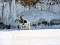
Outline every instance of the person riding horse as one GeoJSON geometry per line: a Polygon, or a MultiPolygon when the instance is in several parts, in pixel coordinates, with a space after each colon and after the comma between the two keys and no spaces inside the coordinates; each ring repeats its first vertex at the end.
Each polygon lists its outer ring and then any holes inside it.
{"type": "Polygon", "coordinates": [[[24,26],[24,20],[21,15],[20,18],[19,22],[23,24],[24,26]]]}
{"type": "Polygon", "coordinates": [[[27,21],[22,18],[22,16],[20,16],[20,20],[16,20],[16,22],[19,22],[19,26],[17,26],[21,28],[21,29],[25,27],[27,27],[25,28],[29,30],[30,28],[30,22],[27,21]]]}
{"type": "Polygon", "coordinates": [[[23,16],[20,16],[20,18],[19,22],[23,24],[23,26],[25,22],[26,23],[28,22],[21,17],[23,16]]]}

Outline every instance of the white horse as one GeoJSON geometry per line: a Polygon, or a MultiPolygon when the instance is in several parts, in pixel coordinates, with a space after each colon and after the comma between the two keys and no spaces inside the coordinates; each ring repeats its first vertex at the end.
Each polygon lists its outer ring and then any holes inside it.
{"type": "Polygon", "coordinates": [[[30,24],[27,20],[27,23],[24,23],[24,26],[21,22],[19,25],[19,28],[23,30],[30,30],[30,24]]]}
{"type": "Polygon", "coordinates": [[[17,20],[19,27],[19,29],[24,30],[30,30],[30,22],[27,21],[27,23],[24,23],[24,26],[23,23],[21,23],[18,21],[17,20]]]}

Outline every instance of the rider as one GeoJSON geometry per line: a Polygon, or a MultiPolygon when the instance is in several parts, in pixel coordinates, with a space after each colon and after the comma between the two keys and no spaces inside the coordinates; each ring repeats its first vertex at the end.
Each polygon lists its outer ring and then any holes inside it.
{"type": "Polygon", "coordinates": [[[30,29],[30,23],[29,23],[25,20],[22,18],[22,16],[20,16],[20,20],[17,21],[22,24],[19,24],[18,28],[20,27],[22,29],[23,27],[25,27],[25,25],[26,25],[26,27],[28,28],[28,31],[30,29]],[[26,24],[24,25],[24,24],[26,24]]]}
{"type": "Polygon", "coordinates": [[[20,18],[19,22],[23,24],[24,26],[24,20],[21,15],[20,18]]]}

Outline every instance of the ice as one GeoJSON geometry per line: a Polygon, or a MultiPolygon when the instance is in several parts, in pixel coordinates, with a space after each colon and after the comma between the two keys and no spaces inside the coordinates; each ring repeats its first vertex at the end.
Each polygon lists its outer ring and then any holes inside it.
{"type": "Polygon", "coordinates": [[[9,23],[9,18],[10,12],[9,3],[8,2],[4,2],[4,10],[3,17],[3,21],[7,26],[9,23]]]}
{"type": "Polygon", "coordinates": [[[60,25],[56,25],[50,26],[43,26],[39,25],[41,26],[31,27],[31,30],[36,30],[39,29],[37,30],[42,29],[60,29],[60,25]]]}
{"type": "Polygon", "coordinates": [[[2,17],[2,5],[3,5],[0,1],[0,17],[2,17]]]}
{"type": "MultiPolygon", "coordinates": [[[[37,9],[33,8],[32,7],[29,11],[25,11],[20,14],[24,15],[23,18],[28,21],[32,24],[34,22],[35,23],[36,22],[37,24],[40,19],[44,19],[49,22],[50,21],[53,19],[60,19],[60,15],[58,14],[51,13],[46,11],[41,11],[37,9]],[[34,9],[35,9],[35,10],[34,11],[34,9]]],[[[34,29],[59,29],[60,27],[60,25],[47,26],[42,25],[44,26],[42,26],[41,24],[40,26],[32,27],[31,26],[32,31],[34,29]],[[57,27],[56,28],[56,26],[57,26],[57,27]]]]}
{"type": "Polygon", "coordinates": [[[16,9],[15,0],[12,0],[11,5],[11,17],[13,20],[13,22],[16,18],[16,9]]]}
{"type": "Polygon", "coordinates": [[[30,11],[25,11],[22,13],[21,14],[25,16],[23,16],[25,20],[26,18],[28,20],[29,18],[30,21],[34,21],[33,22],[38,20],[41,19],[41,18],[46,20],[49,21],[53,19],[60,19],[60,16],[58,14],[48,13],[50,12],[41,11],[37,10],[35,11],[37,12],[33,12],[36,10],[32,10],[30,11]]]}
{"type": "MultiPolygon", "coordinates": [[[[40,0],[44,3],[39,4],[41,3],[37,3],[36,6],[36,8],[35,8],[31,6],[32,7],[26,6],[25,7],[20,4],[16,3],[15,0],[12,0],[11,5],[10,4],[9,6],[9,2],[7,2],[1,3],[0,1],[0,17],[2,18],[3,16],[3,20],[1,20],[5,23],[3,24],[10,25],[8,24],[12,25],[12,29],[14,27],[15,28],[16,27],[17,29],[18,23],[15,22],[16,19],[19,19],[20,16],[23,16],[24,20],[28,20],[26,21],[30,22],[30,24],[34,23],[38,23],[39,20],[42,19],[46,20],[48,22],[52,20],[53,19],[60,19],[60,7],[59,9],[60,5],[60,4],[50,5],[47,4],[48,1],[46,1],[42,0],[44,1],[40,0]],[[2,7],[4,4],[4,9],[2,11],[2,7]],[[10,7],[10,5],[11,6],[11,10],[10,7]]],[[[35,29],[39,29],[44,28],[42,29],[48,28],[60,28],[59,25],[55,25],[53,26],[37,26],[37,28],[35,27],[36,28],[32,27],[31,30],[32,28],[35,29]],[[56,26],[57,26],[58,27],[56,27],[56,26]]]]}

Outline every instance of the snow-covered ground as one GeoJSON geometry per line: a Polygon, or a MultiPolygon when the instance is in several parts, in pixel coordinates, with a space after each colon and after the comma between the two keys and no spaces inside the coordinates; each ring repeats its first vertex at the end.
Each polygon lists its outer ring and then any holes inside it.
{"type": "Polygon", "coordinates": [[[37,31],[39,30],[34,31],[36,30],[32,31],[31,30],[29,31],[12,31],[8,32],[10,31],[6,32],[0,32],[0,45],[60,45],[60,30],[41,30],[37,31]]]}

